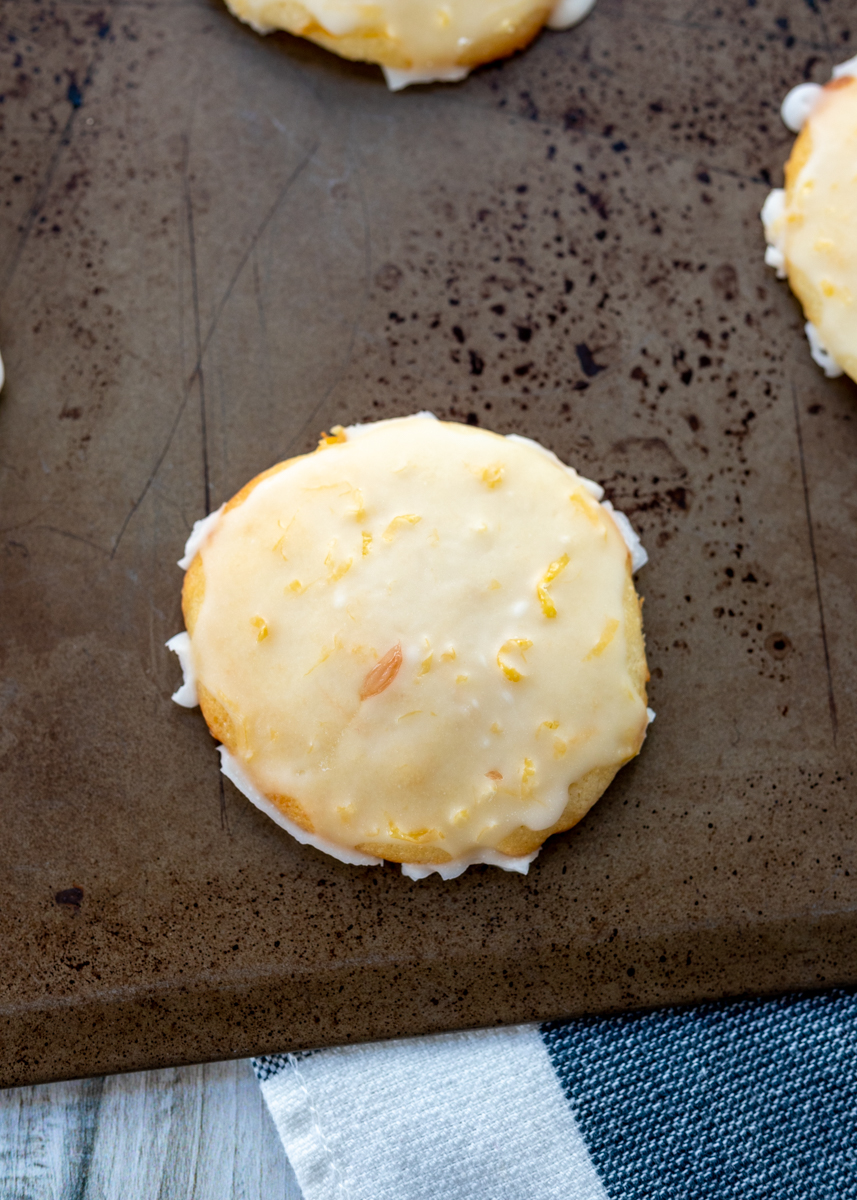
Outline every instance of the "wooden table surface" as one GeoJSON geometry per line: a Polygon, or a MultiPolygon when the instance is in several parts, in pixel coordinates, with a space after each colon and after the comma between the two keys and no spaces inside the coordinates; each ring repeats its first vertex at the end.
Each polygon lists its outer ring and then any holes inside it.
{"type": "Polygon", "coordinates": [[[301,1193],[247,1060],[242,1060],[4,1090],[0,1091],[0,1197],[7,1200],[301,1200],[301,1193]]]}

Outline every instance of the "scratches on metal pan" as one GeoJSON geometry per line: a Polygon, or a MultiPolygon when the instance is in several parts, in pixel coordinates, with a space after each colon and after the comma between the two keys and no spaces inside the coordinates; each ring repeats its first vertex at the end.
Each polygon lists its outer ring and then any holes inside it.
{"type": "Polygon", "coordinates": [[[285,182],[250,239],[247,247],[237,265],[212,318],[206,337],[198,342],[197,361],[183,389],[182,396],[165,440],[140,491],[131,504],[113,544],[111,559],[116,554],[130,522],[145,498],[158,474],[174,438],[194,385],[201,370],[203,359],[212,339],[223,311],[254,249],[288,194],[317,152],[319,145],[317,140],[306,152],[285,182]]]}
{"type": "Polygon", "coordinates": [[[791,385],[793,408],[798,446],[803,492],[815,586],[819,614],[820,626],[827,679],[828,699],[834,745],[836,743],[838,727],[838,718],[834,692],[827,634],[811,510],[803,441],[796,387],[792,377],[791,385]]]}

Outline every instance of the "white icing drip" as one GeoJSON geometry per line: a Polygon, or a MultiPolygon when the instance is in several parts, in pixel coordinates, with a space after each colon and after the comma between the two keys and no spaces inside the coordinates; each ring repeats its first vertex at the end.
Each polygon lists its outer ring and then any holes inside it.
{"type": "Polygon", "coordinates": [[[782,279],[786,277],[785,262],[785,258],[783,253],[780,249],[773,245],[768,245],[765,250],[764,261],[766,265],[774,269],[778,278],[782,279]]]}
{"type": "Polygon", "coordinates": [[[195,522],[190,535],[186,543],[183,557],[179,560],[177,566],[186,571],[216,524],[225,506],[221,505],[216,511],[195,522]]]}
{"type": "Polygon", "coordinates": [[[239,791],[268,817],[283,828],[302,844],[308,844],[348,865],[381,865],[382,860],[336,844],[318,835],[309,833],[288,818],[254,786],[244,771],[240,763],[225,746],[221,745],[217,747],[221,758],[221,771],[237,787],[239,791]]]}
{"type": "Polygon", "coordinates": [[[784,234],[785,190],[777,187],[768,194],[760,214],[767,244],[765,255],[765,263],[776,270],[777,278],[786,278],[784,246],[784,234]]]}
{"type": "Polygon", "coordinates": [[[804,328],[810,346],[811,358],[821,367],[828,378],[835,378],[840,376],[845,372],[823,345],[817,329],[811,322],[807,322],[804,328]]]}
{"type": "Polygon", "coordinates": [[[401,69],[382,66],[382,70],[389,90],[395,92],[413,85],[441,82],[451,83],[463,81],[469,74],[471,68],[466,66],[455,66],[444,68],[401,69]]]}
{"type": "Polygon", "coordinates": [[[787,128],[796,133],[800,132],[823,90],[821,85],[809,82],[800,84],[790,90],[782,103],[780,113],[783,121],[787,128]]]}
{"type": "Polygon", "coordinates": [[[596,0],[557,0],[546,23],[547,27],[553,30],[559,31],[568,29],[582,21],[593,9],[596,0]]]}
{"type": "Polygon", "coordinates": [[[482,864],[493,865],[507,871],[527,874],[530,865],[538,855],[539,849],[528,856],[513,858],[492,850],[488,849],[446,864],[401,864],[403,875],[418,881],[436,872],[445,880],[456,878],[472,865],[482,864]]]}
{"type": "Polygon", "coordinates": [[[596,482],[584,477],[579,476],[580,482],[588,493],[595,499],[600,502],[604,495],[604,488],[596,482]]]}
{"type": "Polygon", "coordinates": [[[609,500],[603,500],[600,506],[610,513],[619,530],[631,555],[632,563],[632,571],[635,573],[648,563],[648,555],[639,537],[625,514],[615,509],[609,500]]]}
{"type": "Polygon", "coordinates": [[[656,713],[651,707],[647,707],[647,712],[649,726],[656,718],[656,713]]]}
{"type": "Polygon", "coordinates": [[[183,683],[172,695],[172,700],[182,707],[191,708],[198,706],[198,699],[195,668],[193,664],[191,644],[189,634],[183,631],[173,637],[166,643],[166,647],[178,656],[183,674],[183,683]]]}
{"type": "MultiPolygon", "coordinates": [[[[796,86],[789,91],[782,103],[780,112],[782,120],[788,129],[796,133],[800,132],[823,91],[823,86],[807,81],[796,86]]],[[[857,77],[857,56],[833,67],[831,74],[832,80],[844,77],[857,77]]]]}
{"type": "Polygon", "coordinates": [[[857,56],[856,56],[833,67],[831,78],[836,79],[846,76],[857,77],[857,56]]]}

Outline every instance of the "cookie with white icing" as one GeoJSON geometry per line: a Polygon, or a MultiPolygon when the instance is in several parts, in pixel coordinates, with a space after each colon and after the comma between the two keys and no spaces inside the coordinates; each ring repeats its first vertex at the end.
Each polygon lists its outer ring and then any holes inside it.
{"type": "Polygon", "coordinates": [[[857,58],[834,69],[834,77],[827,85],[801,84],[789,93],[781,108],[784,122],[798,134],[785,169],[785,188],[771,191],[761,213],[768,245],[765,260],[781,278],[787,278],[807,317],[806,331],[813,359],[832,377],[846,373],[857,382],[857,76],[857,58]]]}
{"type": "Polygon", "coordinates": [[[181,654],[187,682],[174,699],[190,705],[198,698],[209,729],[222,744],[223,770],[251,800],[298,838],[351,863],[399,862],[415,878],[436,870],[449,879],[477,861],[525,871],[546,837],[579,822],[625,762],[639,753],[649,721],[640,605],[631,575],[646,557],[625,519],[599,500],[602,492],[533,441],[435,420],[427,414],[335,431],[314,453],[279,464],[250,483],[197,530],[188,551],[182,599],[187,632],[170,643],[181,654]]]}
{"type": "Polygon", "coordinates": [[[358,0],[226,0],[232,13],[261,33],[280,29],[306,38],[348,59],[381,64],[390,90],[398,90],[411,84],[438,81],[453,82],[463,79],[475,66],[509,55],[529,44],[543,26],[565,30],[585,18],[596,0],[380,0],[371,4],[358,0]]]}

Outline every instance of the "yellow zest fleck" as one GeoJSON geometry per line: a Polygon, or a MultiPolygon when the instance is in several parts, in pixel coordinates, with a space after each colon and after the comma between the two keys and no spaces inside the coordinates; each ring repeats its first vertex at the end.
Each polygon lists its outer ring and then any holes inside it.
{"type": "Polygon", "coordinates": [[[456,652],[454,648],[450,648],[441,655],[441,661],[450,661],[455,660],[456,656],[456,652]]]}
{"type": "Polygon", "coordinates": [[[397,527],[401,524],[406,524],[415,525],[421,521],[421,516],[414,514],[401,514],[393,518],[389,524],[383,535],[383,539],[388,542],[391,542],[397,531],[397,527]]]}
{"type": "Polygon", "coordinates": [[[609,618],[606,622],[603,631],[599,640],[593,648],[585,658],[584,661],[588,661],[601,655],[605,649],[609,646],[612,641],[619,626],[619,621],[614,618],[609,618]]]}
{"type": "Polygon", "coordinates": [[[489,590],[496,590],[502,587],[501,583],[497,580],[493,579],[489,585],[489,590]]]}
{"type": "Polygon", "coordinates": [[[401,666],[403,658],[401,644],[397,642],[375,665],[367,674],[360,691],[360,697],[361,701],[381,693],[393,682],[401,666]]]}
{"type": "Polygon", "coordinates": [[[368,555],[372,542],[372,533],[365,531],[362,534],[362,555],[364,556],[368,555]]]}
{"type": "Polygon", "coordinates": [[[483,470],[481,474],[481,480],[490,490],[495,488],[502,482],[505,466],[501,463],[496,463],[490,465],[483,470]]]}
{"type": "Polygon", "coordinates": [[[328,569],[328,583],[335,583],[346,574],[352,564],[352,559],[348,559],[337,566],[334,561],[333,555],[333,551],[337,541],[334,539],[324,560],[325,565],[328,569]]]}
{"type": "Polygon", "coordinates": [[[533,789],[531,781],[535,774],[535,767],[530,759],[525,758],[521,777],[521,791],[522,797],[530,797],[533,789]]]}
{"type": "Polygon", "coordinates": [[[256,616],[251,619],[251,624],[257,631],[257,642],[260,642],[267,638],[269,631],[266,621],[260,616],[256,616]]]}
{"type": "Polygon", "coordinates": [[[594,501],[590,498],[588,493],[578,490],[571,494],[569,498],[572,504],[576,506],[588,519],[592,523],[596,525],[600,524],[600,510],[594,501]]]}
{"type": "Polygon", "coordinates": [[[341,642],[337,635],[334,639],[334,644],[328,647],[324,647],[321,655],[317,662],[306,672],[304,677],[308,676],[312,672],[329,658],[334,651],[341,648],[341,642]]]}
{"type": "Polygon", "coordinates": [[[555,606],[548,592],[547,588],[553,581],[565,568],[570,560],[568,554],[563,554],[560,558],[551,563],[541,581],[537,586],[537,594],[545,616],[553,619],[557,614],[555,606]]]}
{"type": "Polygon", "coordinates": [[[423,710],[413,710],[397,718],[397,721],[400,721],[409,717],[420,714],[423,710]]]}
{"type": "Polygon", "coordinates": [[[355,814],[355,809],[353,803],[341,806],[337,806],[336,810],[343,822],[349,822],[355,814]]]}
{"type": "Polygon", "coordinates": [[[388,824],[389,833],[391,837],[414,842],[422,842],[434,838],[443,838],[444,835],[438,830],[423,828],[411,831],[401,831],[391,820],[388,824]]]}
{"type": "Polygon", "coordinates": [[[272,552],[280,550],[282,556],[284,561],[288,561],[287,557],[284,551],[283,546],[284,541],[296,519],[297,514],[294,515],[286,527],[282,527],[282,522],[278,520],[278,525],[283,531],[280,537],[272,548],[272,552]]]}
{"type": "Polygon", "coordinates": [[[452,817],[453,824],[460,825],[466,821],[469,815],[469,811],[465,808],[457,811],[452,817]]]}
{"type": "Polygon", "coordinates": [[[461,674],[456,677],[456,683],[461,684],[465,683],[468,679],[468,674],[461,674]]]}
{"type": "Polygon", "coordinates": [[[431,668],[433,656],[433,652],[430,651],[427,657],[423,661],[417,676],[418,678],[425,674],[427,674],[431,668]]]}
{"type": "Polygon", "coordinates": [[[502,728],[496,720],[490,727],[490,732],[500,735],[502,732],[502,728]]]}
{"type": "Polygon", "coordinates": [[[442,29],[447,27],[450,24],[451,18],[450,10],[446,7],[442,7],[437,10],[435,19],[438,27],[442,29]]]}
{"type": "Polygon", "coordinates": [[[543,726],[551,730],[556,730],[559,726],[559,721],[549,721],[545,720],[547,721],[542,722],[540,728],[543,726]]]}
{"type": "Polygon", "coordinates": [[[440,536],[438,530],[435,528],[429,536],[429,541],[434,545],[438,545],[440,541],[440,536]]]}
{"type": "Polygon", "coordinates": [[[554,757],[557,758],[563,757],[566,753],[567,749],[567,743],[558,737],[555,737],[553,744],[554,757]]]}
{"type": "Polygon", "coordinates": [[[495,770],[491,770],[486,773],[486,777],[493,780],[497,781],[502,780],[503,776],[499,771],[495,770]]]}
{"type": "Polygon", "coordinates": [[[296,594],[301,594],[305,589],[304,585],[297,579],[294,579],[288,586],[288,590],[296,594]]]}
{"type": "Polygon", "coordinates": [[[347,441],[347,436],[344,429],[341,425],[336,425],[332,427],[330,434],[323,431],[320,436],[319,443],[319,448],[325,448],[331,445],[343,443],[347,441]]]}
{"type": "Polygon", "coordinates": [[[514,667],[503,662],[501,656],[512,651],[516,648],[525,662],[525,651],[532,646],[532,642],[527,639],[519,638],[507,640],[501,647],[497,656],[497,662],[507,679],[513,682],[518,682],[523,678],[522,674],[514,667]]]}

